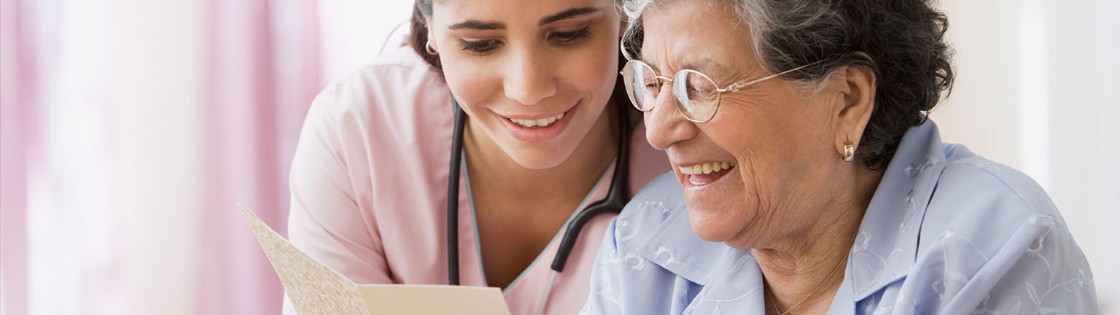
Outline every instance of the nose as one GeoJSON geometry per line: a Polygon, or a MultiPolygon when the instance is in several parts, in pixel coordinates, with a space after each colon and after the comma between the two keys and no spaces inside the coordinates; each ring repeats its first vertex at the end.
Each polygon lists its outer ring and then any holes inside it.
{"type": "Polygon", "coordinates": [[[696,136],[699,130],[694,123],[686,119],[678,109],[676,104],[677,100],[671,95],[671,88],[663,86],[659,93],[655,99],[655,103],[652,109],[644,113],[644,120],[646,127],[646,136],[649,143],[655,148],[661,150],[666,150],[671,146],[676,143],[690,139],[696,136]]]}
{"type": "Polygon", "coordinates": [[[507,69],[503,87],[506,97],[525,105],[533,105],[556,94],[557,88],[554,65],[560,63],[552,62],[545,56],[546,52],[528,47],[517,52],[506,65],[507,69]]]}

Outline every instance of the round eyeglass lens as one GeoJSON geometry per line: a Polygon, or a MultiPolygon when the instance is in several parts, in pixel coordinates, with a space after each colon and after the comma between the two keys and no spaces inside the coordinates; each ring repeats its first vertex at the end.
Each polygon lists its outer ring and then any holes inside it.
{"type": "Polygon", "coordinates": [[[638,110],[645,111],[651,110],[654,104],[656,95],[660,87],[660,83],[652,69],[649,66],[637,61],[632,60],[627,62],[623,70],[623,74],[624,86],[631,101],[638,110]]]}
{"type": "Polygon", "coordinates": [[[713,80],[701,73],[693,70],[682,70],[675,75],[674,82],[674,93],[677,99],[682,112],[688,117],[695,121],[707,121],[713,117],[719,101],[719,96],[718,87],[713,80]]]}

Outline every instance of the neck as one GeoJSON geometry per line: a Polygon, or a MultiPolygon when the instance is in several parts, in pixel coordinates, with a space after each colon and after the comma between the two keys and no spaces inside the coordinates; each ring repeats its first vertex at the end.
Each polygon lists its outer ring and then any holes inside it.
{"type": "Polygon", "coordinates": [[[817,220],[807,231],[772,248],[751,249],[763,272],[767,288],[766,308],[768,312],[799,314],[827,312],[829,305],[844,277],[845,267],[850,249],[855,240],[863,216],[883,172],[869,170],[857,164],[851,164],[851,181],[841,186],[848,188],[838,194],[840,198],[833,199],[823,207],[817,220]]]}
{"type": "Polygon", "coordinates": [[[609,166],[616,154],[615,114],[609,103],[607,109],[599,118],[568,158],[555,167],[543,169],[532,169],[524,167],[511,158],[485,133],[470,126],[469,121],[464,136],[464,148],[471,182],[476,189],[476,196],[480,190],[489,196],[495,196],[509,204],[523,203],[528,200],[540,205],[548,205],[560,201],[570,204],[573,199],[578,204],[592,188],[609,166]]]}
{"type": "Polygon", "coordinates": [[[807,241],[804,248],[798,252],[785,252],[768,249],[753,250],[765,278],[767,298],[765,302],[768,311],[774,310],[778,315],[796,311],[797,314],[818,313],[813,311],[822,309],[826,310],[839,285],[843,280],[848,251],[855,237],[839,237],[839,235],[850,235],[844,231],[835,231],[838,237],[825,237],[807,241]]]}

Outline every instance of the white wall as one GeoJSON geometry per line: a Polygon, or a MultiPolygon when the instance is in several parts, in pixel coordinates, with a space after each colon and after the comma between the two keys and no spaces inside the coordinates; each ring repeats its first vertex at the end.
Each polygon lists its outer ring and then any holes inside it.
{"type": "Polygon", "coordinates": [[[1047,1],[1043,0],[945,0],[941,3],[950,21],[949,36],[957,51],[955,60],[957,79],[953,95],[930,114],[940,127],[945,141],[965,144],[973,151],[1026,172],[1046,188],[1058,206],[1093,268],[1098,293],[1105,315],[1120,311],[1120,271],[1113,267],[1120,265],[1120,230],[1115,226],[1120,220],[1116,207],[1120,202],[1120,163],[1113,162],[1120,154],[1120,103],[1113,94],[1120,89],[1120,58],[1120,20],[1113,16],[1120,11],[1120,2],[1108,0],[1047,1]]]}
{"type": "Polygon", "coordinates": [[[377,56],[384,44],[394,45],[400,43],[388,41],[389,34],[398,27],[407,31],[413,1],[407,0],[320,0],[319,10],[323,58],[322,78],[328,82],[332,82],[347,74],[377,56]]]}

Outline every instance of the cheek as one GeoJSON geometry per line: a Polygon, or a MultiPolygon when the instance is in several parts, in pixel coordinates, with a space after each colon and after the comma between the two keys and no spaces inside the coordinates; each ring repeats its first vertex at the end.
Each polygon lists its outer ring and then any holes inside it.
{"type": "Polygon", "coordinates": [[[594,28],[591,38],[577,46],[551,48],[546,60],[541,61],[551,63],[553,70],[566,85],[585,93],[604,94],[609,95],[619,74],[619,57],[617,35],[611,37],[607,34],[614,34],[600,25],[594,28]]]}
{"type": "Polygon", "coordinates": [[[737,165],[750,167],[759,163],[759,158],[764,158],[780,140],[777,134],[766,120],[754,119],[750,117],[757,117],[758,113],[748,113],[736,107],[751,106],[742,104],[722,104],[720,110],[712,120],[707,123],[697,125],[716,147],[730,155],[736,160],[737,165]]]}
{"type": "Polygon", "coordinates": [[[618,76],[617,55],[603,55],[603,49],[585,49],[583,52],[566,56],[557,70],[563,81],[579,94],[595,96],[598,100],[596,105],[603,105],[613,91],[618,76]]]}
{"type": "Polygon", "coordinates": [[[453,95],[468,114],[475,115],[479,105],[492,97],[500,85],[500,77],[489,63],[460,56],[441,56],[441,62],[443,66],[443,71],[447,84],[453,95]]]}
{"type": "Polygon", "coordinates": [[[733,156],[737,164],[737,180],[741,182],[743,191],[750,199],[755,206],[764,206],[777,203],[784,185],[795,181],[804,164],[801,160],[805,159],[806,154],[801,148],[801,142],[797,135],[780,131],[763,124],[748,127],[744,124],[739,133],[728,134],[712,139],[733,156]]]}
{"type": "Polygon", "coordinates": [[[772,176],[783,177],[783,170],[789,169],[791,164],[797,164],[811,153],[807,151],[819,136],[813,133],[820,130],[819,123],[812,113],[796,108],[795,104],[787,102],[726,102],[720,106],[720,111],[710,123],[707,132],[714,143],[733,156],[742,165],[747,166],[747,176],[762,179],[772,176]]]}

